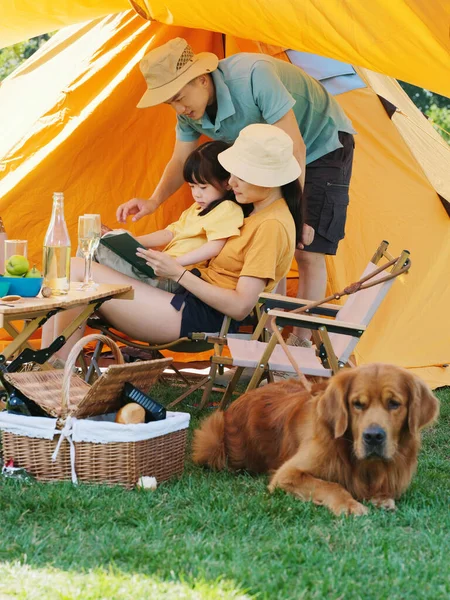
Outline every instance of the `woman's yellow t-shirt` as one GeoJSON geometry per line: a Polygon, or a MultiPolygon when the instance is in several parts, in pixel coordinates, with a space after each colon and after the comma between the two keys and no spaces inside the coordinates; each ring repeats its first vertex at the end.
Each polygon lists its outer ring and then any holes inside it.
{"type": "Polygon", "coordinates": [[[233,237],[227,241],[219,255],[211,260],[207,268],[200,269],[202,279],[214,285],[228,289],[236,289],[239,277],[248,276],[268,280],[264,291],[271,291],[279,280],[286,276],[289,271],[295,251],[295,224],[285,200],[281,198],[265,208],[245,218],[238,237],[233,237]]]}

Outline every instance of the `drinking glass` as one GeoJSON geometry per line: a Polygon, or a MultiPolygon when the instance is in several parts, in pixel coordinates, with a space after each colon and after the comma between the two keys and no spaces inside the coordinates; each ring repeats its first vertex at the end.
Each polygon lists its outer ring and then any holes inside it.
{"type": "Polygon", "coordinates": [[[94,281],[92,275],[92,260],[94,252],[99,243],[101,234],[101,218],[99,214],[86,214],[79,217],[78,226],[78,242],[79,248],[85,259],[85,266],[83,283],[76,289],[83,291],[87,291],[96,289],[97,285],[94,281]]]}
{"type": "Polygon", "coordinates": [[[5,264],[11,256],[15,255],[19,255],[27,257],[27,240],[12,239],[10,240],[4,240],[4,252],[5,264]]]}
{"type": "Polygon", "coordinates": [[[82,216],[92,219],[94,223],[93,229],[94,233],[94,240],[92,250],[93,255],[98,247],[102,233],[101,214],[85,214],[82,216]]]}

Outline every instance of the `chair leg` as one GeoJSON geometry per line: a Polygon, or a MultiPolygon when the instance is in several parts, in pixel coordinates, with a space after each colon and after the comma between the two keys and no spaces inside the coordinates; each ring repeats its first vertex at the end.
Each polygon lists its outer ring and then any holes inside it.
{"type": "Polygon", "coordinates": [[[237,367],[237,368],[232,378],[228,384],[226,389],[221,400],[219,407],[220,410],[225,410],[231,399],[235,388],[244,370],[244,367],[237,367]]]}
{"type": "Polygon", "coordinates": [[[250,381],[246,389],[246,392],[256,388],[259,384],[264,374],[264,369],[263,367],[260,367],[256,368],[250,381]]]}
{"type": "Polygon", "coordinates": [[[208,380],[204,388],[201,400],[199,407],[199,411],[203,410],[206,406],[209,400],[215,380],[217,371],[219,365],[215,363],[211,363],[210,371],[208,376],[208,380]]]}
{"type": "Polygon", "coordinates": [[[185,392],[179,396],[173,401],[167,405],[167,408],[171,408],[179,404],[180,403],[187,397],[194,392],[199,389],[203,386],[208,383],[208,377],[205,377],[198,382],[192,386],[185,392]]]}
{"type": "MultiPolygon", "coordinates": [[[[188,387],[191,383],[187,377],[176,367],[172,364],[169,368],[174,371],[174,372],[178,378],[182,380],[188,387]]],[[[161,357],[163,356],[162,354],[161,357]]]]}

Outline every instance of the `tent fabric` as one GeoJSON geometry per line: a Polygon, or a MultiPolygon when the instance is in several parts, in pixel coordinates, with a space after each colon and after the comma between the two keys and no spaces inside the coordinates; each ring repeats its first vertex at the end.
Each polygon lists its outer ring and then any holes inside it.
{"type": "MultiPolygon", "coordinates": [[[[151,49],[178,35],[186,38],[196,51],[209,50],[223,56],[224,38],[211,32],[149,23],[130,11],[60,31],[0,86],[0,103],[8,115],[0,142],[0,209],[9,237],[28,237],[30,258],[40,267],[44,234],[50,218],[53,191],[65,192],[67,221],[75,254],[78,215],[87,212],[100,212],[105,223],[116,228],[115,209],[121,202],[136,196],[148,196],[159,179],[172,150],[174,141],[175,115],[168,105],[140,111],[135,107],[146,86],[138,67],[139,59],[151,49]]],[[[440,144],[426,119],[415,114],[421,133],[418,140],[408,137],[386,113],[377,94],[381,93],[406,113],[412,106],[406,95],[389,79],[381,76],[376,85],[371,73],[363,69],[355,69],[367,86],[336,96],[358,132],[346,237],[335,257],[328,257],[329,289],[336,291],[358,278],[380,240],[390,240],[390,252],[396,255],[405,247],[412,252],[412,271],[396,283],[358,346],[357,362],[389,362],[411,368],[434,386],[450,384],[450,353],[448,264],[450,255],[449,219],[419,159],[418,147],[425,136],[427,163],[439,162],[443,191],[450,172],[450,149],[440,144]]],[[[164,227],[177,218],[192,200],[185,185],[153,215],[129,226],[133,233],[140,234],[164,227]]],[[[224,43],[228,53],[261,49],[256,43],[228,36],[224,43]]],[[[276,55],[279,49],[272,47],[267,49],[276,55]]]]}
{"type": "MultiPolygon", "coordinates": [[[[448,34],[450,17],[450,3],[446,0],[373,0],[369,3],[358,0],[276,0],[229,0],[225,2],[212,2],[203,0],[134,0],[134,4],[151,18],[166,25],[204,29],[333,58],[395,77],[450,97],[449,57],[450,43],[448,34]]],[[[0,47],[74,23],[125,10],[130,6],[127,0],[72,0],[62,3],[58,0],[3,0],[0,4],[0,47]]]]}
{"type": "Polygon", "coordinates": [[[395,106],[397,110],[392,117],[392,121],[421,166],[438,194],[450,202],[449,151],[449,146],[438,133],[425,119],[422,113],[410,100],[401,87],[396,81],[373,72],[365,71],[365,76],[373,90],[380,96],[395,106]]]}
{"type": "Polygon", "coordinates": [[[63,28],[69,25],[86,21],[127,10],[130,6],[127,0],[70,0],[63,2],[58,0],[7,0],[1,0],[0,5],[0,49],[35,36],[63,28]]]}

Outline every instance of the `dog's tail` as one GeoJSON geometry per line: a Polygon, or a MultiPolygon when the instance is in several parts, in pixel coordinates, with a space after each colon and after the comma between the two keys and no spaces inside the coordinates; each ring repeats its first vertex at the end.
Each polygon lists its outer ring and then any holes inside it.
{"type": "Polygon", "coordinates": [[[225,468],[226,464],[226,456],[224,439],[225,431],[225,426],[224,413],[218,409],[215,413],[203,421],[200,428],[194,432],[193,447],[192,451],[194,464],[206,465],[215,470],[221,470],[225,468]]]}

